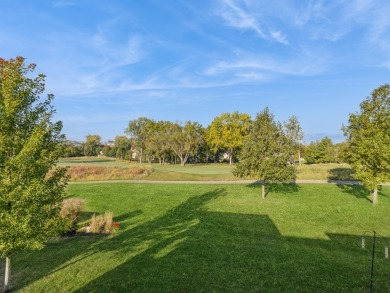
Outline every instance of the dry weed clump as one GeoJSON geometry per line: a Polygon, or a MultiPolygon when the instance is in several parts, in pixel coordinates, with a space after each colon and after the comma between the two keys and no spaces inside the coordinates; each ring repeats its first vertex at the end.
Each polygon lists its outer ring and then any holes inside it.
{"type": "Polygon", "coordinates": [[[141,167],[137,166],[127,167],[129,168],[113,167],[87,166],[72,166],[68,168],[67,173],[70,177],[72,181],[112,180],[128,180],[140,178],[148,176],[151,172],[150,168],[141,167]]]}
{"type": "Polygon", "coordinates": [[[65,225],[64,229],[66,232],[75,230],[77,222],[79,219],[80,214],[85,205],[85,201],[81,199],[75,198],[69,198],[63,200],[62,207],[60,211],[60,215],[65,221],[65,225]]]}
{"type": "Polygon", "coordinates": [[[105,214],[99,215],[97,215],[93,214],[90,224],[89,228],[89,232],[92,233],[96,234],[100,234],[104,233],[105,234],[109,234],[113,232],[113,213],[111,212],[105,212],[105,214]]]}

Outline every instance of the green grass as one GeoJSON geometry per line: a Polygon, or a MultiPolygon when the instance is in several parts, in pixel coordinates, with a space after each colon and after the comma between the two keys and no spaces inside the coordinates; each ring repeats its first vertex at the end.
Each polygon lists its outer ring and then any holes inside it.
{"type": "Polygon", "coordinates": [[[82,184],[69,186],[68,196],[84,198],[87,204],[84,218],[88,218],[93,213],[109,210],[114,212],[115,220],[121,223],[120,232],[111,236],[76,237],[57,240],[49,244],[42,250],[13,256],[13,282],[18,284],[15,289],[21,292],[367,292],[370,279],[371,257],[371,239],[367,237],[365,250],[360,249],[360,234],[365,233],[368,237],[373,229],[378,233],[374,283],[374,292],[390,292],[390,260],[383,257],[384,245],[390,245],[390,187],[383,188],[378,206],[372,206],[361,186],[314,185],[275,185],[269,188],[269,194],[266,200],[261,200],[261,185],[196,185],[132,184],[82,184]]]}
{"type": "MultiPolygon", "coordinates": [[[[61,158],[59,164],[61,166],[83,166],[118,167],[126,168],[133,166],[142,166],[153,170],[150,175],[142,178],[144,180],[151,180],[192,181],[199,181],[203,180],[207,181],[216,180],[220,181],[227,180],[235,180],[240,179],[232,176],[232,171],[234,167],[227,164],[189,164],[183,167],[179,165],[174,165],[144,164],[108,158],[86,157],[80,157],[76,158],[61,158]]],[[[348,164],[314,164],[312,165],[304,165],[298,166],[298,174],[297,179],[330,180],[328,179],[341,180],[354,180],[353,173],[348,164]]]]}

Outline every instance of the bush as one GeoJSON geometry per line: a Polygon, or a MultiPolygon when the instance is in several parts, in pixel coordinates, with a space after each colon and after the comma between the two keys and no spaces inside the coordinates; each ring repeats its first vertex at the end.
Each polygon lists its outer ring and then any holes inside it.
{"type": "Polygon", "coordinates": [[[61,207],[60,215],[64,220],[64,232],[72,232],[76,230],[76,225],[79,219],[80,213],[83,208],[85,205],[85,201],[81,199],[75,198],[68,198],[70,199],[65,199],[62,204],[62,209],[61,207]]]}
{"type": "Polygon", "coordinates": [[[101,233],[109,234],[113,232],[113,213],[111,212],[105,212],[105,214],[101,215],[97,215],[97,216],[94,214],[91,219],[89,232],[98,234],[101,233]]]}

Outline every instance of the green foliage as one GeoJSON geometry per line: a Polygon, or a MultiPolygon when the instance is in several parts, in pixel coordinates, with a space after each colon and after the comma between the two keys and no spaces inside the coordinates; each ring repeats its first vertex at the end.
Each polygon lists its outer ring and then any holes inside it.
{"type": "Polygon", "coordinates": [[[214,151],[223,150],[227,152],[229,156],[230,164],[232,164],[233,157],[237,151],[241,149],[243,142],[249,131],[251,124],[251,118],[248,114],[236,112],[230,113],[224,113],[214,119],[211,124],[207,132],[206,138],[208,143],[214,151]]]}
{"type": "MultiPolygon", "coordinates": [[[[275,121],[273,116],[269,111],[267,107],[265,110],[259,113],[253,123],[252,128],[244,144],[241,157],[242,159],[233,171],[233,174],[240,177],[248,177],[262,180],[264,184],[268,181],[282,181],[296,179],[296,169],[293,165],[289,164],[289,160],[293,155],[293,151],[291,139],[284,133],[281,124],[275,121]]],[[[263,189],[263,197],[265,196],[263,189]]]]}
{"type": "Polygon", "coordinates": [[[63,157],[76,157],[83,156],[84,154],[84,149],[82,145],[75,142],[67,141],[64,144],[64,150],[63,157]]]}
{"type": "Polygon", "coordinates": [[[306,147],[305,152],[305,159],[308,164],[334,163],[338,162],[337,151],[335,146],[332,141],[328,136],[319,141],[312,142],[306,147]]]}
{"type": "MultiPolygon", "coordinates": [[[[347,159],[356,173],[356,177],[364,183],[368,190],[374,191],[377,190],[380,183],[390,181],[390,84],[385,84],[374,90],[370,96],[360,104],[360,112],[354,113],[349,115],[349,123],[343,129],[349,145],[349,149],[347,159]]],[[[372,200],[376,201],[376,197],[372,200]]]]}
{"type": "Polygon", "coordinates": [[[130,121],[127,128],[126,128],[125,132],[130,138],[133,144],[134,144],[133,147],[138,151],[140,163],[142,162],[143,158],[143,153],[147,146],[147,141],[150,127],[153,123],[153,121],[145,117],[140,117],[140,118],[133,120],[130,121]]]}
{"type": "Polygon", "coordinates": [[[296,153],[298,157],[293,156],[291,160],[293,164],[296,158],[297,159],[300,165],[301,161],[301,153],[302,143],[301,143],[304,137],[304,134],[299,122],[298,118],[295,116],[291,116],[287,122],[284,122],[284,130],[287,136],[291,142],[292,143],[292,147],[296,153]]]}
{"type": "Polygon", "coordinates": [[[44,90],[44,75],[39,75],[33,79],[29,77],[35,69],[35,64],[25,65],[22,56],[7,61],[0,58],[0,256],[9,256],[12,252],[41,248],[46,241],[58,233],[60,219],[59,214],[65,190],[65,168],[56,168],[53,172],[49,172],[62,154],[64,137],[61,133],[62,126],[61,122],[51,122],[52,117],[55,111],[51,105],[53,98],[52,94],[42,101],[40,97],[44,90]]]}
{"type": "Polygon", "coordinates": [[[101,148],[101,137],[98,135],[87,135],[86,137],[86,141],[84,144],[84,155],[87,156],[96,156],[100,154],[101,148]]]}
{"type": "Polygon", "coordinates": [[[185,165],[190,155],[194,155],[197,151],[199,147],[203,144],[204,140],[204,130],[202,126],[197,122],[188,121],[183,125],[176,123],[170,123],[169,127],[167,127],[166,136],[166,141],[169,146],[176,154],[180,158],[181,162],[181,166],[185,165]]]}
{"type": "Polygon", "coordinates": [[[119,159],[127,159],[131,158],[131,144],[129,139],[125,136],[116,136],[114,141],[114,145],[112,149],[112,153],[116,155],[114,156],[119,159]]]}

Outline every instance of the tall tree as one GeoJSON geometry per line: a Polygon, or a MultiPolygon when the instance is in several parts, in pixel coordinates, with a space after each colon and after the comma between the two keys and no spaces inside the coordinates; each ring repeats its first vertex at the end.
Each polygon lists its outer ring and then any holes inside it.
{"type": "Polygon", "coordinates": [[[366,188],[372,192],[372,201],[375,205],[378,201],[378,188],[382,182],[390,181],[390,84],[385,84],[374,90],[371,95],[364,100],[360,105],[360,111],[349,115],[349,124],[343,128],[346,137],[349,144],[349,149],[347,159],[354,170],[356,178],[362,181],[366,188]]]}
{"type": "Polygon", "coordinates": [[[264,199],[266,195],[266,183],[273,181],[279,181],[292,180],[296,178],[296,168],[288,162],[293,154],[293,150],[291,140],[284,132],[281,124],[274,121],[274,116],[270,113],[268,108],[259,113],[254,121],[250,132],[244,143],[240,161],[233,171],[234,175],[240,177],[248,177],[262,180],[262,198],[264,199]]]}
{"type": "Polygon", "coordinates": [[[10,267],[11,255],[16,252],[41,248],[45,242],[59,232],[58,224],[60,220],[59,212],[65,191],[65,168],[57,168],[52,170],[64,149],[65,137],[61,134],[62,122],[52,122],[52,118],[55,111],[51,104],[54,95],[48,95],[46,99],[41,99],[40,95],[44,92],[45,76],[41,74],[33,78],[34,64],[25,65],[23,57],[8,60],[0,59],[0,257],[5,257],[6,261],[4,285],[4,291],[10,290],[10,267]]]}
{"type": "Polygon", "coordinates": [[[233,157],[238,150],[242,147],[245,136],[248,134],[251,124],[251,118],[248,114],[236,112],[230,113],[224,113],[214,119],[211,124],[207,133],[206,139],[210,146],[215,150],[223,149],[223,150],[227,151],[228,156],[230,165],[232,165],[233,161],[233,157]]]}
{"type": "Polygon", "coordinates": [[[166,133],[170,125],[170,122],[164,121],[157,121],[152,124],[149,128],[149,133],[147,141],[147,147],[152,154],[159,159],[159,162],[162,166],[165,162],[165,161],[169,156],[169,146],[168,146],[166,133]]]}
{"type": "Polygon", "coordinates": [[[181,166],[185,166],[186,163],[190,155],[194,154],[201,145],[204,140],[204,130],[202,126],[197,122],[188,121],[183,125],[176,123],[172,123],[167,127],[166,136],[166,141],[169,146],[176,154],[180,158],[181,166]]]}
{"type": "Polygon", "coordinates": [[[125,133],[130,136],[131,139],[134,144],[134,146],[139,153],[139,157],[140,163],[142,163],[143,155],[144,149],[145,151],[148,136],[149,128],[149,127],[153,121],[145,117],[140,117],[140,118],[133,120],[130,121],[127,128],[126,127],[125,133]]]}
{"type": "Polygon", "coordinates": [[[301,165],[301,153],[302,141],[304,137],[304,134],[299,122],[298,118],[295,116],[293,116],[288,119],[288,121],[284,123],[284,126],[286,134],[292,143],[292,147],[294,148],[297,153],[298,164],[301,165]]]}
{"type": "Polygon", "coordinates": [[[130,141],[126,136],[116,136],[114,142],[113,148],[113,152],[115,152],[115,157],[123,160],[124,159],[128,156],[131,148],[130,141]]]}
{"type": "Polygon", "coordinates": [[[102,147],[101,146],[101,138],[100,136],[95,134],[93,135],[90,134],[86,136],[86,141],[84,144],[84,155],[87,156],[95,156],[99,155],[102,147]]]}

